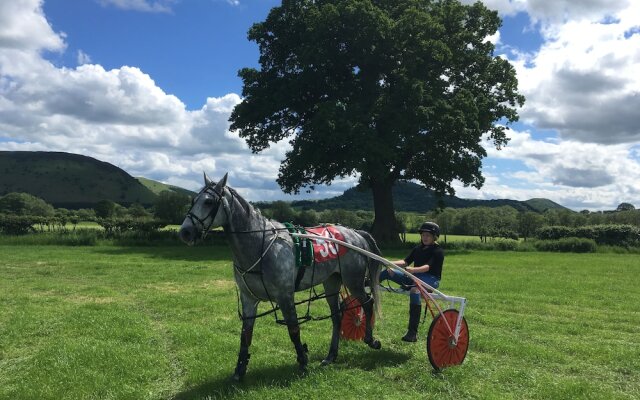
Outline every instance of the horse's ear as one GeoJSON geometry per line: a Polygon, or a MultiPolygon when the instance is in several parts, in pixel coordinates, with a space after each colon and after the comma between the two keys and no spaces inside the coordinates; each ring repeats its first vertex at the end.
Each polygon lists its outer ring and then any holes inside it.
{"type": "Polygon", "coordinates": [[[208,187],[212,185],[212,182],[208,177],[206,173],[207,172],[203,172],[204,176],[205,187],[208,187]]]}
{"type": "Polygon", "coordinates": [[[227,183],[228,173],[229,172],[227,172],[222,179],[218,182],[216,186],[220,188],[221,188],[225,187],[227,183]]]}

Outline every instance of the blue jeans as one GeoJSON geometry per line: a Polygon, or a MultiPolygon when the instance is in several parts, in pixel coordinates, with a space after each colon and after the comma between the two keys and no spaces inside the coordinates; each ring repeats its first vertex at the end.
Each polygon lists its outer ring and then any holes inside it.
{"type": "MultiPolygon", "coordinates": [[[[415,286],[413,280],[408,276],[398,272],[394,272],[393,276],[390,275],[388,270],[383,270],[380,275],[380,283],[384,280],[390,280],[398,284],[408,286],[415,286]]],[[[438,288],[440,280],[439,278],[427,272],[412,274],[417,278],[426,283],[434,288],[438,288]]]]}
{"type": "MultiPolygon", "coordinates": [[[[380,275],[380,282],[386,280],[390,280],[400,285],[406,285],[404,286],[414,287],[415,285],[412,279],[408,276],[399,272],[395,272],[391,276],[388,270],[383,270],[380,275]]],[[[438,288],[440,279],[435,276],[426,272],[424,273],[419,273],[413,274],[415,277],[429,285],[434,288],[438,288]]],[[[410,300],[410,304],[421,305],[421,295],[418,293],[410,293],[409,296],[410,300]]]]}

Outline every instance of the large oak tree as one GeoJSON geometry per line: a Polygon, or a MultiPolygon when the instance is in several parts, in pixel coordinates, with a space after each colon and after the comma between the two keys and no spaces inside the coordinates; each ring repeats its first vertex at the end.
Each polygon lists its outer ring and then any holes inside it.
{"type": "Polygon", "coordinates": [[[265,21],[253,25],[247,37],[259,45],[261,69],[245,68],[238,72],[243,81],[243,99],[229,119],[254,152],[261,152],[274,142],[289,138],[292,147],[280,167],[278,182],[285,192],[294,193],[317,184],[328,184],[337,177],[359,176],[360,185],[372,189],[375,211],[373,234],[380,241],[398,241],[391,186],[398,180],[416,180],[440,194],[454,194],[451,181],[458,180],[465,185],[482,186],[481,160],[487,155],[481,140],[488,137],[498,149],[506,144],[505,125],[518,119],[516,107],[523,104],[524,98],[518,92],[515,71],[506,59],[494,56],[494,45],[487,40],[500,26],[500,17],[479,2],[470,6],[449,0],[283,0],[282,5],[271,10],[265,21]]]}

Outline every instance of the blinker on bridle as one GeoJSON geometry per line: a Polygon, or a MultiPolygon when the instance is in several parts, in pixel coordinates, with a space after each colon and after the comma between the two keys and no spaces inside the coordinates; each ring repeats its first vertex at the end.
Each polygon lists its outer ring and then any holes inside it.
{"type": "Polygon", "coordinates": [[[222,203],[222,199],[223,195],[216,190],[215,187],[207,186],[198,194],[197,198],[198,197],[203,194],[208,194],[213,197],[217,196],[217,202],[216,206],[211,208],[210,212],[202,219],[200,218],[192,212],[193,208],[195,205],[195,197],[192,202],[192,206],[187,213],[186,217],[189,218],[193,225],[196,226],[196,222],[202,227],[202,231],[200,239],[203,240],[205,239],[212,226],[214,222],[220,207],[222,203]],[[205,221],[210,217],[210,221],[208,225],[205,225],[205,221]]]}

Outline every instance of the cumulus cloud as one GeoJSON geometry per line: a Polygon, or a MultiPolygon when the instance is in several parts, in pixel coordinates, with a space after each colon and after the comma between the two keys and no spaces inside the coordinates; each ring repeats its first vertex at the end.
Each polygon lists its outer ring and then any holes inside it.
{"type": "Polygon", "coordinates": [[[112,6],[120,9],[144,12],[150,12],[155,13],[159,12],[164,13],[171,12],[171,7],[176,0],[158,0],[154,1],[144,0],[100,0],[99,2],[104,6],[112,6]]]}
{"type": "Polygon", "coordinates": [[[580,20],[582,19],[595,20],[607,18],[616,15],[620,12],[626,10],[632,2],[632,0],[585,0],[581,1],[567,0],[529,0],[521,2],[524,8],[534,21],[539,21],[545,23],[553,23],[571,20],[580,20]]]}
{"type": "MultiPolygon", "coordinates": [[[[228,119],[232,109],[242,99],[236,94],[208,98],[203,106],[189,111],[180,99],[159,87],[152,77],[136,65],[107,69],[94,63],[85,51],[76,50],[77,68],[58,67],[42,57],[45,52],[64,53],[66,34],[53,31],[44,14],[40,0],[0,1],[0,150],[47,150],[80,153],[115,164],[135,176],[144,176],[195,190],[202,185],[202,170],[216,180],[229,171],[231,184],[250,200],[270,200],[284,198],[275,181],[280,163],[289,147],[285,139],[260,154],[253,154],[236,132],[230,132],[228,119]]],[[[534,54],[510,53],[527,103],[520,113],[523,120],[534,127],[555,130],[561,135],[556,141],[536,138],[535,133],[511,131],[511,143],[498,153],[487,143],[490,165],[492,160],[521,162],[526,167],[515,170],[485,169],[486,182],[482,192],[460,187],[457,194],[463,197],[528,199],[534,197],[545,197],[572,208],[610,209],[621,202],[640,198],[636,182],[640,179],[640,134],[635,113],[639,106],[640,78],[636,77],[640,62],[640,7],[628,1],[566,1],[486,0],[488,5],[506,16],[527,11],[545,41],[534,54]]],[[[174,1],[102,0],[104,6],[148,12],[169,12],[174,1]]],[[[354,178],[348,178],[304,196],[314,198],[338,195],[355,184],[354,178]]],[[[508,40],[498,34],[488,40],[499,43],[508,40]]]]}
{"type": "MultiPolygon", "coordinates": [[[[288,147],[287,143],[277,143],[261,155],[252,154],[242,139],[229,130],[228,118],[233,108],[241,99],[237,94],[231,94],[218,98],[209,98],[201,109],[189,111],[179,99],[166,93],[146,74],[138,68],[125,66],[110,70],[92,63],[84,51],[77,52],[78,68],[58,68],[41,57],[41,50],[60,51],[65,49],[64,34],[53,32],[42,13],[41,3],[35,0],[0,4],[0,131],[0,150],[50,150],[80,153],[113,163],[135,176],[140,175],[195,189],[202,185],[201,177],[204,170],[215,178],[229,171],[232,184],[251,199],[270,200],[283,197],[275,181],[280,160],[288,147]],[[23,35],[25,25],[38,35],[23,35]]],[[[117,2],[116,6],[133,8],[135,3],[117,2]]]]}
{"type": "MultiPolygon", "coordinates": [[[[290,146],[284,141],[273,145],[261,154],[253,154],[237,133],[229,131],[228,119],[232,110],[242,99],[236,94],[208,98],[200,109],[187,110],[184,103],[158,86],[150,76],[137,67],[125,66],[108,70],[97,64],[92,64],[89,56],[81,50],[76,53],[79,66],[72,68],[55,66],[41,56],[42,51],[65,51],[65,34],[54,32],[44,16],[41,1],[20,0],[0,3],[0,150],[61,151],[84,154],[113,164],[124,169],[134,176],[143,176],[194,189],[202,186],[202,172],[206,171],[212,178],[218,178],[229,171],[231,184],[251,200],[272,200],[284,197],[275,181],[281,160],[290,146]]],[[[107,5],[143,11],[161,11],[173,2],[123,1],[103,1],[107,5]]],[[[321,196],[318,191],[308,197],[321,196]]]]}
{"type": "Polygon", "coordinates": [[[486,143],[489,156],[495,160],[504,160],[523,163],[527,169],[514,171],[504,170],[497,172],[490,169],[484,170],[487,179],[481,193],[469,188],[456,187],[458,195],[477,198],[512,198],[522,200],[538,197],[545,197],[577,210],[586,208],[597,209],[610,209],[621,202],[640,198],[640,187],[636,184],[640,179],[640,165],[637,159],[637,147],[625,144],[605,145],[572,141],[558,141],[535,139],[530,132],[520,132],[509,129],[510,144],[499,151],[486,143]]]}
{"type": "Polygon", "coordinates": [[[54,33],[42,12],[42,0],[13,0],[0,2],[0,48],[5,49],[22,50],[30,51],[37,50],[62,51],[65,47],[64,42],[61,35],[54,33]]]}
{"type": "Polygon", "coordinates": [[[89,64],[92,62],[91,57],[87,54],[81,50],[78,50],[77,53],[77,61],[78,65],[89,64]]]}
{"type": "MultiPolygon", "coordinates": [[[[490,9],[498,11],[503,16],[511,16],[525,11],[530,17],[534,23],[553,24],[565,21],[587,18],[588,19],[600,19],[614,15],[618,12],[627,8],[632,1],[630,0],[585,0],[581,1],[569,0],[481,0],[490,9]]],[[[476,0],[460,0],[465,4],[471,4],[476,2],[476,0]]]]}
{"type": "Polygon", "coordinates": [[[562,138],[579,141],[605,144],[624,143],[640,142],[640,123],[636,115],[640,105],[640,77],[637,73],[640,67],[640,4],[636,2],[621,1],[607,2],[594,1],[590,2],[529,2],[530,15],[546,18],[545,9],[552,15],[557,7],[568,10],[564,13],[574,19],[557,22],[545,20],[542,32],[545,42],[536,54],[521,55],[514,60],[522,92],[528,100],[521,112],[524,121],[539,128],[558,130],[562,138]]]}

